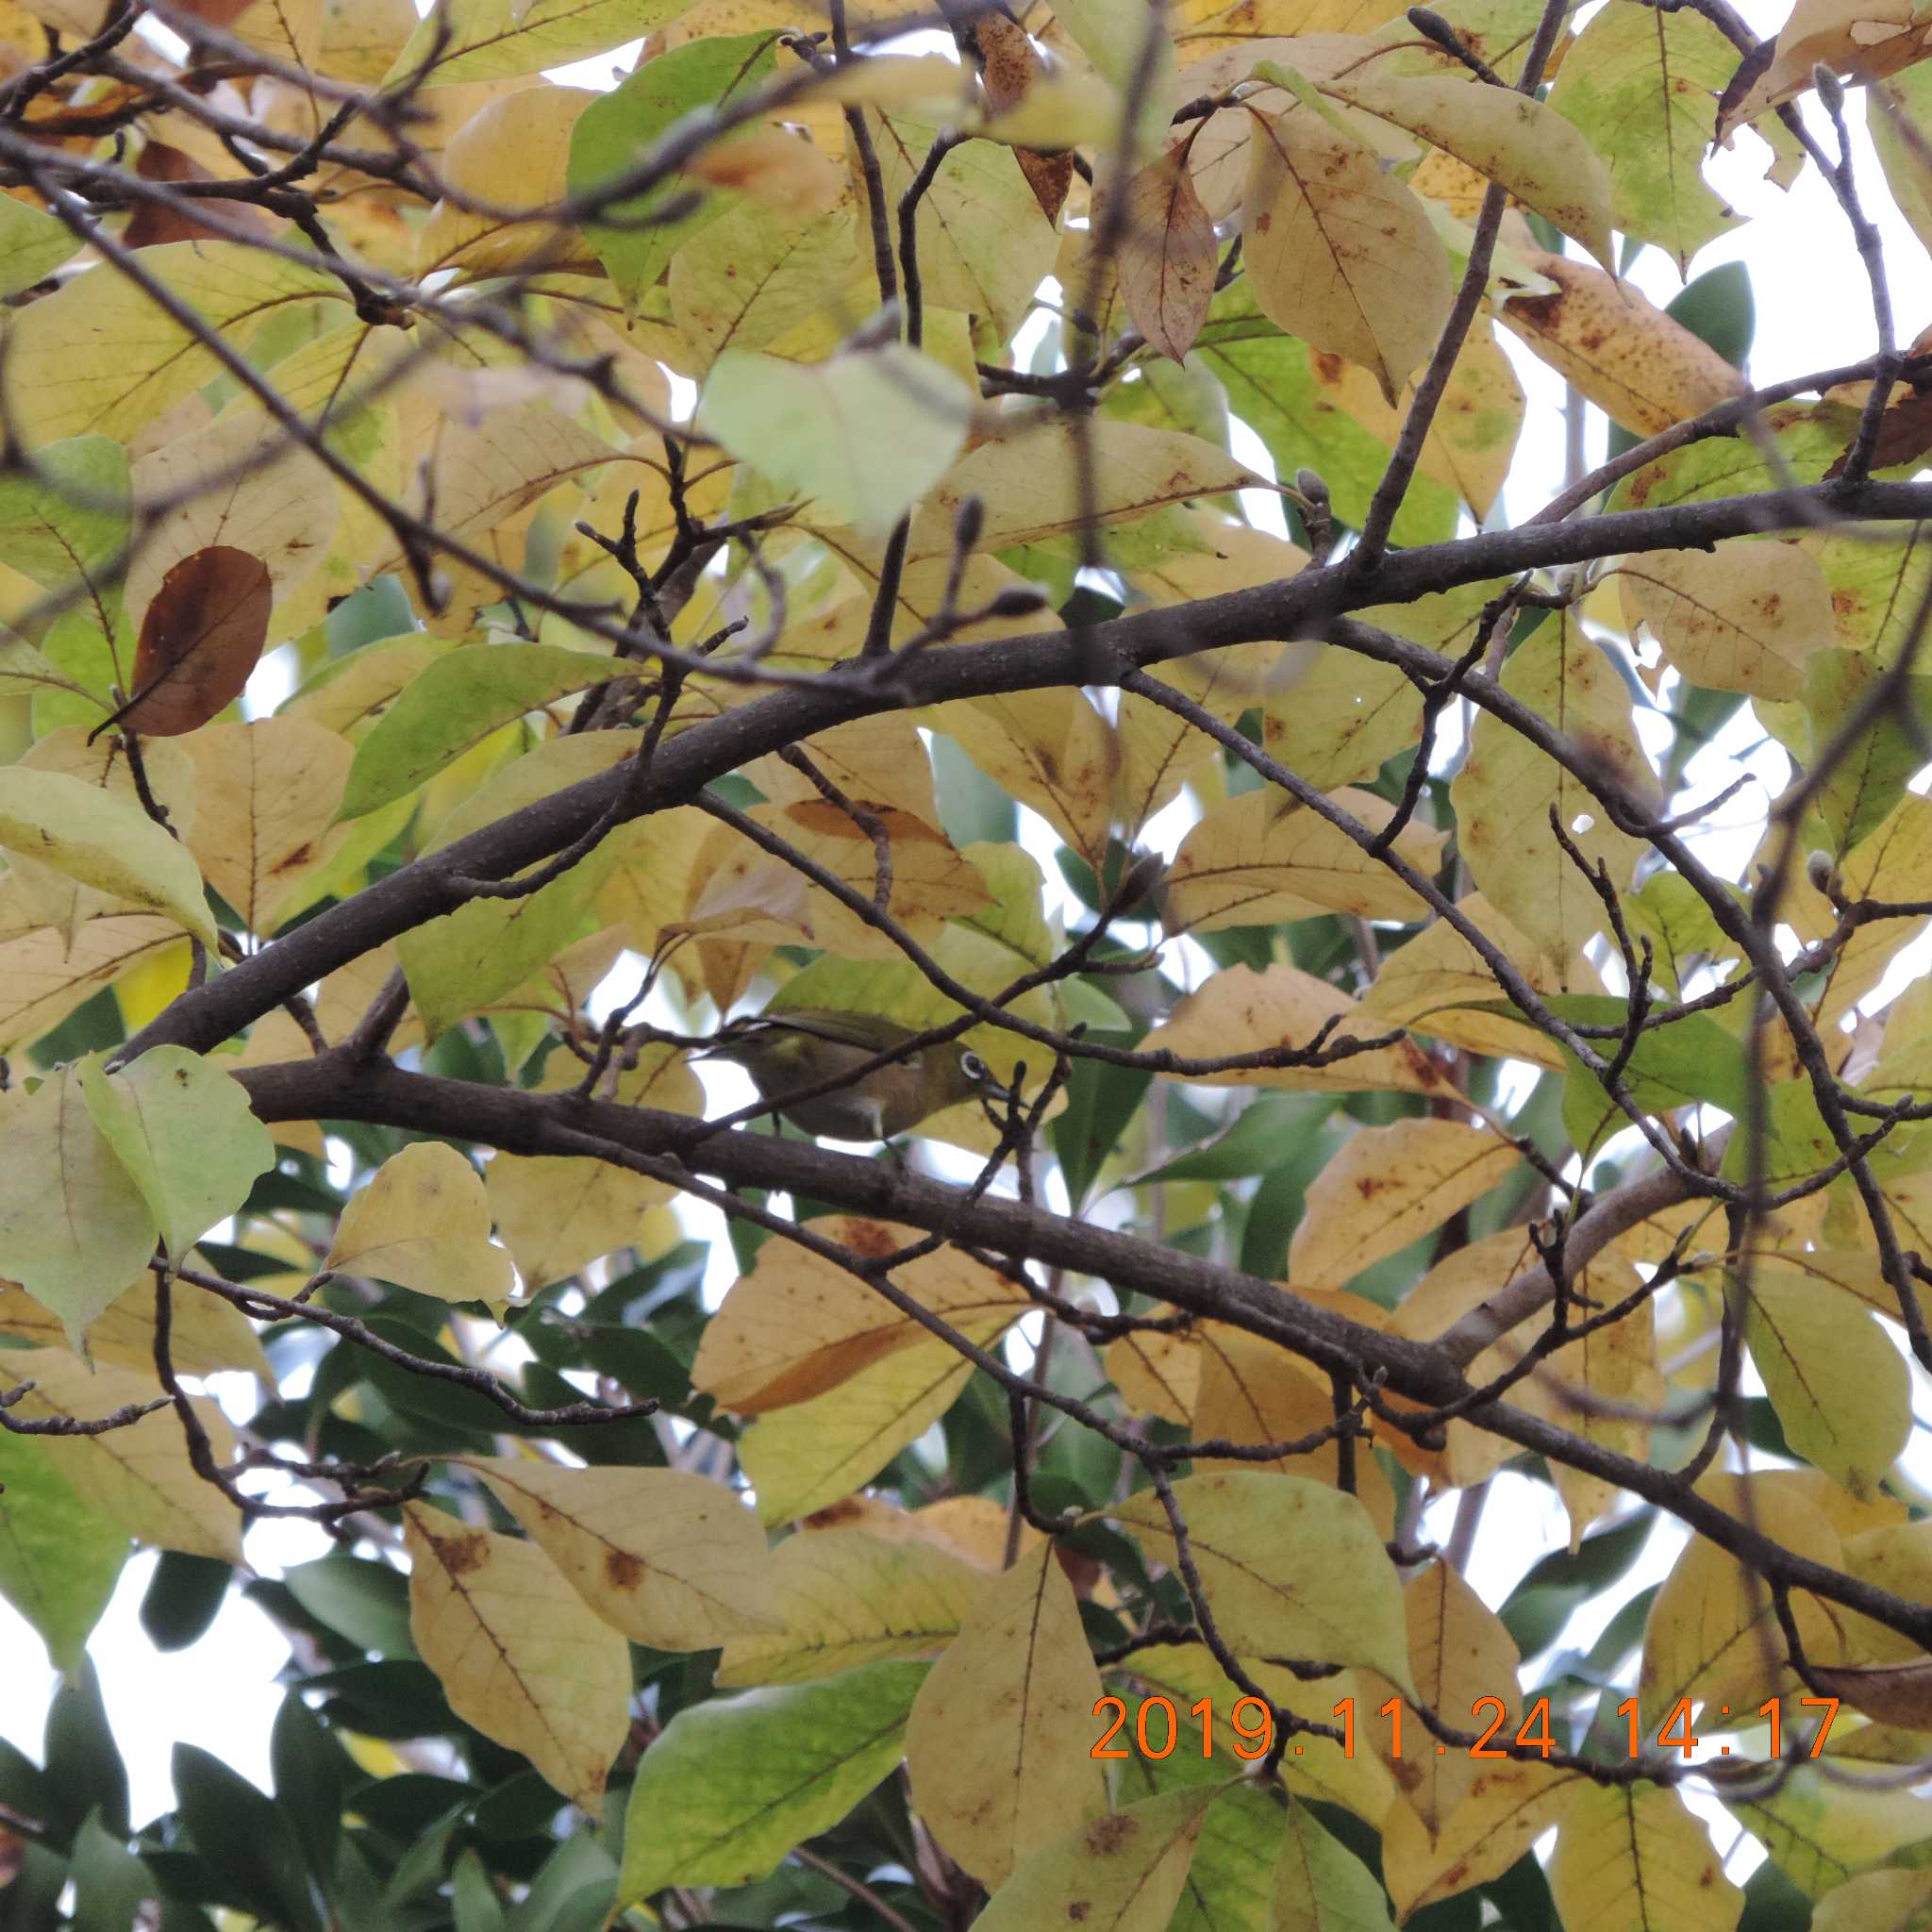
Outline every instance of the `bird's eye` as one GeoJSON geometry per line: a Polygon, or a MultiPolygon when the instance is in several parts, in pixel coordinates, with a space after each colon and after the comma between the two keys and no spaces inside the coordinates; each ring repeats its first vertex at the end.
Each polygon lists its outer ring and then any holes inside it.
{"type": "Polygon", "coordinates": [[[966,1077],[975,1082],[986,1080],[989,1076],[989,1071],[984,1060],[975,1053],[967,1050],[960,1055],[959,1065],[966,1077]]]}

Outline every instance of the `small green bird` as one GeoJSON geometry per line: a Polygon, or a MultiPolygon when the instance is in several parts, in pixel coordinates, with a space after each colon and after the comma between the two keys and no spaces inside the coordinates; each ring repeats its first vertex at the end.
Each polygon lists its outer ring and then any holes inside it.
{"type": "MultiPolygon", "coordinates": [[[[875,1067],[848,1087],[774,1109],[805,1133],[850,1141],[886,1141],[907,1132],[932,1114],[975,1094],[1001,1101],[1011,1097],[978,1054],[949,1043],[926,1046],[903,1060],[875,1067]]],[[[803,1008],[761,1015],[736,1024],[706,1057],[728,1060],[746,1068],[762,1097],[782,1103],[785,1094],[833,1077],[916,1037],[915,1030],[877,1018],[840,1009],[803,1008]]]]}

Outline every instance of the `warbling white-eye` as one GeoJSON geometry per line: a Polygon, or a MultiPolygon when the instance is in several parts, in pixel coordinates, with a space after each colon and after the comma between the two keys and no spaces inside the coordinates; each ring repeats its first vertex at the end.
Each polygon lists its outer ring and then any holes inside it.
{"type": "MultiPolygon", "coordinates": [[[[891,1140],[934,1113],[977,1093],[1002,1100],[1009,1095],[979,1055],[950,1042],[926,1047],[902,1060],[875,1067],[847,1087],[775,1108],[788,1122],[808,1134],[850,1141],[891,1140]]],[[[876,1017],[839,1009],[803,1008],[740,1021],[708,1055],[744,1066],[764,1099],[782,1101],[784,1095],[835,1076],[916,1037],[914,1030],[876,1017]]]]}

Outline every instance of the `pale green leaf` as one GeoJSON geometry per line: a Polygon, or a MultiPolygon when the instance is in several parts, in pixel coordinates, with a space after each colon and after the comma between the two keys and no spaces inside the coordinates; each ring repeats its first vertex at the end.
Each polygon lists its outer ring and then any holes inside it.
{"type": "Polygon", "coordinates": [[[81,1088],[95,1124],[148,1204],[172,1257],[181,1259],[194,1241],[242,1207],[257,1177],[275,1165],[275,1149],[268,1131],[253,1114],[246,1092],[230,1074],[186,1048],[169,1045],[153,1049],[110,1074],[97,1058],[80,1063],[81,1088]]]}
{"type": "Polygon", "coordinates": [[[729,349],[714,362],[700,402],[697,425],[787,492],[812,499],[824,520],[852,523],[867,535],[881,538],[906,510],[948,473],[964,443],[974,400],[959,378],[910,349],[890,344],[880,349],[842,354],[816,365],[801,365],[749,352],[729,349]]]}
{"type": "Polygon", "coordinates": [[[665,1728],[641,1760],[625,1819],[624,1867],[617,1896],[619,1907],[634,1904],[669,1886],[740,1886],[765,1878],[795,1846],[836,1824],[898,1764],[908,1712],[928,1666],[914,1662],[882,1662],[809,1684],[765,1689],[685,1707],[665,1728]]]}

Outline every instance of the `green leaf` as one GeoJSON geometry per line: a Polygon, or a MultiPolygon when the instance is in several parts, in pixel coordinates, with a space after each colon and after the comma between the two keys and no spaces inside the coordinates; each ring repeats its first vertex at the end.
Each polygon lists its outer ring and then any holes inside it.
{"type": "Polygon", "coordinates": [[[100,1059],[88,1059],[78,1067],[81,1088],[93,1121],[147,1202],[172,1257],[183,1258],[193,1242],[245,1204],[257,1176],[275,1167],[276,1156],[272,1137],[251,1110],[247,1093],[232,1076],[186,1048],[169,1045],[154,1049],[109,1074],[100,1059]]]}
{"type": "Polygon", "coordinates": [[[219,1559],[171,1550],[162,1550],[139,1611],[143,1631],[158,1650],[169,1652],[187,1648],[205,1635],[222,1607],[234,1574],[231,1565],[219,1559]]]}
{"type": "MultiPolygon", "coordinates": [[[[1932,678],[1911,677],[1907,683],[1906,702],[1889,704],[1830,772],[1812,807],[1827,851],[1840,858],[1879,824],[1903,794],[1907,781],[1920,765],[1923,722],[1932,714],[1932,678]]],[[[1862,702],[1872,683],[1887,674],[1884,662],[1872,651],[1825,650],[1807,658],[1806,687],[1799,701],[1810,723],[1809,743],[1801,748],[1801,761],[1808,761],[1833,741],[1862,702]]]]}
{"type": "Polygon", "coordinates": [[[1649,1537],[1657,1511],[1647,1507],[1610,1528],[1586,1540],[1574,1553],[1560,1551],[1541,1558],[1517,1586],[1498,1614],[1524,1658],[1530,1658],[1556,1640],[1578,1606],[1606,1591],[1634,1564],[1649,1537]]]}
{"type": "Polygon", "coordinates": [[[306,1612],[362,1649],[385,1657],[411,1657],[417,1654],[410,1632],[407,1576],[385,1563],[337,1554],[291,1567],[281,1579],[306,1612]]]}
{"type": "Polygon", "coordinates": [[[1273,1172],[1291,1158],[1299,1143],[1318,1131],[1336,1106],[1333,1096],[1314,1094],[1265,1094],[1257,1098],[1237,1119],[1228,1131],[1206,1146],[1191,1149],[1156,1170],[1137,1177],[1139,1183],[1182,1180],[1226,1180],[1273,1172]]]}
{"type": "MultiPolygon", "coordinates": [[[[1209,320],[1195,341],[1194,357],[1223,383],[1231,409],[1260,436],[1280,474],[1291,476],[1299,466],[1313,466],[1327,483],[1337,520],[1358,528],[1389,460],[1389,449],[1337,405],[1317,383],[1307,344],[1282,332],[1261,313],[1243,277],[1215,298],[1209,320]]],[[[1393,526],[1396,542],[1414,545],[1447,540],[1456,528],[1459,506],[1454,491],[1417,471],[1393,526]]]]}
{"type": "Polygon", "coordinates": [[[1714,25],[1690,11],[1662,13],[1631,0],[1610,0],[1583,31],[1549,94],[1549,105],[1587,137],[1610,170],[1614,223],[1624,234],[1664,246],[1685,273],[1690,256],[1738,223],[1739,217],[1703,181],[1701,164],[1715,129],[1717,100],[1739,63],[1736,50],[1714,25]]]}
{"type": "Polygon", "coordinates": [[[0,197],[0,301],[19,294],[40,282],[80,249],[84,237],[55,217],[10,196],[0,197]]]}
{"type": "Polygon", "coordinates": [[[119,602],[119,589],[108,590],[104,569],[126,545],[129,530],[130,471],[127,451],[120,442],[103,435],[88,435],[48,444],[35,455],[36,471],[15,471],[0,478],[0,551],[9,565],[46,590],[71,590],[77,572],[96,603],[119,602]]]}
{"type": "Polygon", "coordinates": [[[70,1064],[29,1091],[24,1085],[0,1095],[0,1131],[9,1154],[0,1168],[0,1274],[14,1280],[61,1320],[73,1346],[83,1350],[88,1325],[126,1291],[153,1256],[158,1226],[145,1199],[92,1117],[84,1098],[79,1067],[70,1064]]]}
{"type": "Polygon", "coordinates": [[[433,661],[404,688],[357,747],[337,816],[338,822],[359,818],[408,794],[502,726],[561,697],[607,682],[619,669],[610,656],[542,644],[515,643],[464,648],[433,661]]]}
{"type": "Polygon", "coordinates": [[[31,1437],[0,1431],[0,1592],[41,1636],[57,1671],[74,1671],[88,1638],[108,1605],[130,1548],[127,1534],[86,1506],[42,1442],[31,1437]]]}
{"type": "Polygon", "coordinates": [[[947,473],[964,444],[974,400],[958,376],[911,349],[894,344],[803,365],[744,351],[727,350],[714,364],[698,406],[697,425],[781,488],[814,500],[819,518],[851,523],[877,538],[947,473]]]}
{"type": "Polygon", "coordinates": [[[691,1707],[679,1713],[645,1753],[628,1803],[618,1905],[628,1907],[671,1885],[746,1885],[767,1876],[794,1846],[839,1823],[899,1761],[907,1719],[927,1664],[886,1661],[809,1684],[771,1688],[691,1707]]]}
{"type": "MultiPolygon", "coordinates": [[[[579,197],[636,165],[675,124],[697,109],[724,104],[762,84],[774,70],[777,35],[767,32],[700,40],[669,50],[638,67],[622,84],[588,106],[573,126],[567,175],[569,193],[579,197]]],[[[624,225],[586,223],[585,233],[621,292],[631,302],[657,281],[682,243],[724,212],[733,198],[707,192],[694,209],[667,222],[653,219],[666,202],[690,199],[693,183],[675,177],[608,210],[624,225]]]]}
{"type": "Polygon", "coordinates": [[[171,1764],[181,1817],[202,1857],[220,1872],[224,1896],[232,1896],[261,1917],[292,1932],[323,1932],[323,1923],[308,1879],[301,1843],[288,1814],[246,1779],[208,1753],[187,1743],[176,1743],[171,1764]]]}
{"type": "Polygon", "coordinates": [[[69,1873],[75,1889],[72,1932],[125,1932],[136,1922],[142,1902],[156,1897],[158,1890],[145,1864],[102,1824],[98,1813],[90,1813],[76,1840],[69,1873]]]}
{"type": "Polygon", "coordinates": [[[126,1772],[105,1710],[98,1680],[92,1660],[83,1655],[76,1668],[67,1674],[48,1708],[45,1735],[47,1806],[42,1814],[59,1834],[77,1834],[89,1816],[97,1813],[109,1830],[125,1834],[129,1828],[129,1803],[126,1772]]]}
{"type": "Polygon", "coordinates": [[[219,936],[206,900],[200,872],[189,851],[135,805],[98,786],[62,773],[9,768],[0,771],[0,846],[133,904],[172,918],[213,949],[219,936]]]}

